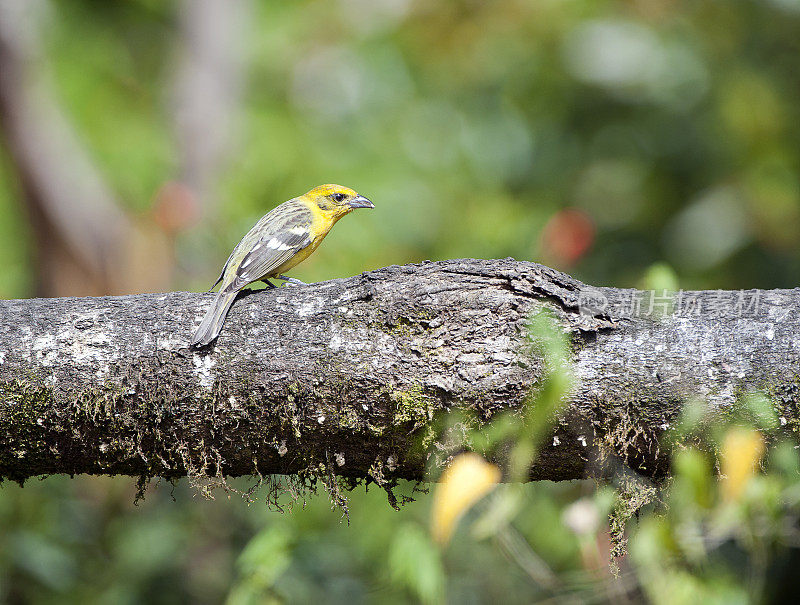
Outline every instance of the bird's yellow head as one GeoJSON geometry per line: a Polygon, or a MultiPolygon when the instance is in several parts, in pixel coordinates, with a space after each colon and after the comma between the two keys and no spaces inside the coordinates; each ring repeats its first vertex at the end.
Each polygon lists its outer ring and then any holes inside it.
{"type": "Polygon", "coordinates": [[[351,189],[346,187],[334,184],[324,184],[316,187],[306,193],[303,197],[316,205],[323,214],[335,219],[345,215],[356,208],[374,208],[374,204],[370,200],[351,189]]]}

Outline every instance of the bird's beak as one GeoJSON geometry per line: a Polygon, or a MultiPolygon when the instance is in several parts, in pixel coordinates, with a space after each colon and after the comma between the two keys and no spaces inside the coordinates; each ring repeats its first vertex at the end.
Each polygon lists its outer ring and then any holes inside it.
{"type": "Polygon", "coordinates": [[[375,208],[374,204],[368,199],[360,195],[356,196],[358,197],[353,198],[346,203],[352,208],[375,208]]]}

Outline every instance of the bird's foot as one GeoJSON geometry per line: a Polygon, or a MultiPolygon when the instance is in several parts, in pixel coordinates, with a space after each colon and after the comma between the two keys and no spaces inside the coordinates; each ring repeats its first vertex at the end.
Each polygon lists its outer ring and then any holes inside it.
{"type": "Polygon", "coordinates": [[[282,275],[278,275],[273,278],[278,279],[285,281],[288,286],[288,284],[295,285],[309,285],[296,278],[289,277],[282,275]]]}

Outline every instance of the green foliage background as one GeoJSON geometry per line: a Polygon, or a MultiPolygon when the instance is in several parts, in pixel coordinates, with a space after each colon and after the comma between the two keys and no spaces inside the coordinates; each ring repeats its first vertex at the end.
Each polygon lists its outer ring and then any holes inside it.
{"type": "MultiPolygon", "coordinates": [[[[407,0],[254,2],[240,41],[247,67],[243,104],[233,119],[234,148],[213,191],[218,205],[177,242],[179,276],[174,288],[206,289],[234,243],[267,209],[324,181],[345,184],[372,198],[377,208],[342,220],[319,252],[293,273],[309,282],[425,259],[511,256],[554,263],[589,283],[627,287],[738,288],[794,287],[800,274],[800,8],[798,0],[603,0],[522,0],[423,2],[407,0]],[[542,232],[566,208],[577,209],[595,228],[591,247],[573,263],[553,252],[542,232]]],[[[45,603],[302,602],[528,602],[561,593],[534,580],[526,564],[537,561],[590,602],[620,597],[602,569],[586,563],[584,538],[563,523],[565,511],[577,501],[590,501],[601,513],[606,502],[590,483],[526,485],[523,511],[514,521],[515,535],[531,549],[523,556],[497,539],[476,540],[463,530],[442,554],[431,544],[427,529],[428,496],[396,513],[378,489],[351,494],[349,527],[323,494],[287,516],[225,496],[205,502],[186,486],[159,486],[135,507],[132,480],[54,477],[20,487],[6,483],[0,487],[0,601],[45,603]]],[[[170,81],[177,58],[174,44],[178,2],[62,0],[48,4],[46,55],[57,94],[96,163],[131,213],[145,213],[162,183],[177,177],[179,152],[169,111],[170,81]]],[[[10,157],[0,148],[0,297],[29,296],[33,250],[10,157]]],[[[704,594],[744,602],[766,589],[741,582],[753,552],[725,533],[726,558],[698,560],[665,581],[676,597],[704,594]]],[[[778,480],[764,488],[784,521],[797,490],[791,452],[783,453],[778,480]]],[[[776,578],[793,555],[784,534],[775,534],[761,551],[760,578],[776,578]],[[783,544],[783,556],[772,559],[774,544],[783,544]]],[[[662,555],[674,520],[652,518],[646,526],[653,546],[636,551],[642,569],[662,555]]],[[[631,594],[658,600],[641,575],[622,575],[631,594]]],[[[691,461],[682,467],[688,477],[710,475],[710,467],[691,461]]]]}

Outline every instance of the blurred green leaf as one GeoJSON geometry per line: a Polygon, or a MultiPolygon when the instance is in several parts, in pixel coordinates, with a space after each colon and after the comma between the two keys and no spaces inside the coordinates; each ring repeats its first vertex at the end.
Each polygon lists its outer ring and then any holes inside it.
{"type": "Polygon", "coordinates": [[[402,524],[398,529],[392,542],[389,546],[388,556],[389,574],[393,581],[408,589],[423,603],[434,604],[444,603],[445,575],[438,550],[433,544],[428,536],[418,525],[410,524],[402,524]]]}
{"type": "Polygon", "coordinates": [[[250,603],[282,602],[272,590],[277,580],[288,568],[292,559],[292,545],[294,539],[290,528],[284,524],[271,524],[252,538],[240,555],[237,563],[242,579],[228,598],[228,604],[239,605],[250,603]]]}

